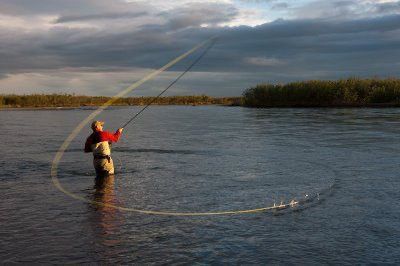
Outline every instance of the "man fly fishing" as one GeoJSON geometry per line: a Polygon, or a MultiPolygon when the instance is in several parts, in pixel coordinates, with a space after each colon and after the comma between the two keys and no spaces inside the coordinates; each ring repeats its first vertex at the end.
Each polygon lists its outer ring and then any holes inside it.
{"type": "MultiPolygon", "coordinates": [[[[111,152],[110,147],[110,142],[117,142],[122,132],[124,127],[130,123],[140,114],[147,108],[158,98],[163,94],[171,87],[201,59],[214,44],[216,41],[216,37],[210,39],[211,41],[209,45],[206,48],[188,68],[182,73],[151,101],[127,122],[113,134],[109,132],[103,130],[104,122],[100,121],[94,121],[91,126],[93,132],[87,139],[85,145],[85,153],[93,152],[94,158],[93,164],[96,171],[97,176],[105,176],[114,174],[114,167],[113,162],[110,156],[111,152]]],[[[192,51],[196,50],[199,46],[192,51]]]]}
{"type": "Polygon", "coordinates": [[[114,134],[103,130],[104,122],[100,121],[94,121],[91,125],[93,132],[87,139],[85,145],[84,151],[87,153],[92,152],[94,157],[93,160],[93,164],[96,171],[96,176],[102,177],[114,174],[114,166],[113,161],[111,157],[111,151],[110,144],[113,142],[117,142],[122,134],[123,128],[119,128],[114,134]]]}

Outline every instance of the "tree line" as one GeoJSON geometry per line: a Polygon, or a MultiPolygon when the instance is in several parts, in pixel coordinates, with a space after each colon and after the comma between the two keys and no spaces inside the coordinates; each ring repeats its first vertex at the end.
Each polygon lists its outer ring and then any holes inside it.
{"type": "Polygon", "coordinates": [[[286,84],[260,84],[244,91],[243,95],[242,104],[249,107],[321,107],[372,106],[400,106],[400,79],[391,78],[385,79],[368,79],[351,78],[332,81],[313,80],[298,82],[294,82],[286,84]]]}
{"type": "MultiPolygon", "coordinates": [[[[111,97],[99,96],[79,96],[68,94],[33,94],[29,95],[0,95],[0,106],[4,107],[25,108],[50,107],[72,107],[95,106],[99,106],[111,99],[111,97]]],[[[141,105],[146,105],[151,102],[155,105],[238,105],[240,101],[240,97],[221,97],[217,98],[204,95],[198,96],[172,96],[155,98],[157,97],[132,97],[120,98],[115,101],[113,105],[118,106],[141,105]]]]}

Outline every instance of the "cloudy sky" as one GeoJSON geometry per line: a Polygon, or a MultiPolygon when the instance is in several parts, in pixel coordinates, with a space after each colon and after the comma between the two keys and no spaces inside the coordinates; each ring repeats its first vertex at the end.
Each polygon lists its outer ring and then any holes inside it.
{"type": "MultiPolygon", "coordinates": [[[[113,95],[151,71],[160,67],[198,43],[214,35],[219,35],[218,41],[202,60],[170,90],[169,95],[207,94],[213,96],[229,96],[240,95],[244,89],[262,82],[283,83],[291,81],[313,79],[334,79],[353,76],[362,77],[400,77],[400,1],[384,0],[163,0],[0,0],[0,93],[70,93],[90,95],[113,95]]],[[[132,92],[131,96],[154,95],[174,79],[199,54],[194,54],[147,84],[132,92]]]]}

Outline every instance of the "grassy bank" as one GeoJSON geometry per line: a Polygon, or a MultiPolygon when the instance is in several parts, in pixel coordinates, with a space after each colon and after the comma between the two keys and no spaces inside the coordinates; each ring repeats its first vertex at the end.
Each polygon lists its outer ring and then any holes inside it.
{"type": "MultiPolygon", "coordinates": [[[[72,107],[95,106],[100,106],[110,99],[110,97],[96,96],[78,96],[66,94],[65,95],[53,94],[49,95],[39,94],[34,94],[32,95],[0,95],[0,108],[36,108],[59,107],[72,107]]],[[[128,97],[119,99],[112,105],[117,106],[145,105],[155,100],[153,104],[158,105],[239,105],[240,101],[240,97],[229,97],[215,98],[204,95],[199,96],[181,96],[161,97],[156,99],[153,97],[128,97]]]]}
{"type": "Polygon", "coordinates": [[[331,81],[320,81],[316,80],[290,83],[283,85],[261,84],[255,87],[247,89],[243,94],[243,105],[250,107],[345,107],[349,106],[356,107],[381,106],[400,106],[400,79],[362,79],[352,78],[350,79],[331,81]]]}

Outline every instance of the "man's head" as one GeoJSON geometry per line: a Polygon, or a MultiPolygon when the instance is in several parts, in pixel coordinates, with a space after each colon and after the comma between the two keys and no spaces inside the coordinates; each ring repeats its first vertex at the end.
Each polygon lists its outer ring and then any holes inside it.
{"type": "Polygon", "coordinates": [[[104,123],[103,121],[93,121],[91,125],[91,127],[94,132],[99,131],[103,131],[103,127],[104,123]]]}

